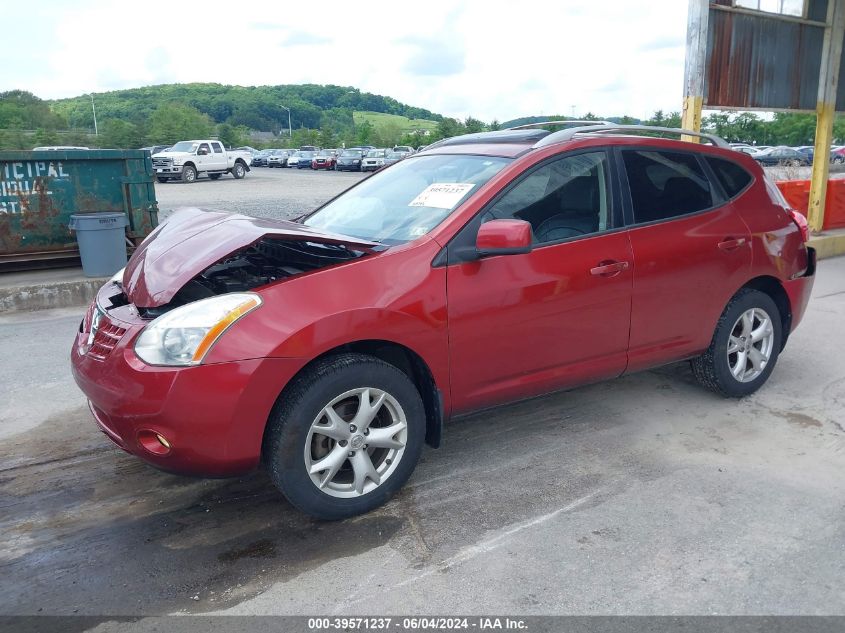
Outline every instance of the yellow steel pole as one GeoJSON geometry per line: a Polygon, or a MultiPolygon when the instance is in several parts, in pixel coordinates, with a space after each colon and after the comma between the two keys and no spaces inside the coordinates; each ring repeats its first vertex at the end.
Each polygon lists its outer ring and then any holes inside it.
{"type": "MultiPolygon", "coordinates": [[[[709,10],[709,0],[689,0],[688,7],[688,18],[684,82],[684,97],[682,115],[682,128],[698,132],[701,128],[701,120],[703,105],[707,34],[709,10]]],[[[699,142],[699,137],[683,136],[682,139],[693,142],[699,142]]]]}
{"type": "Polygon", "coordinates": [[[824,223],[825,202],[829,173],[829,161],[840,60],[845,32],[845,3],[841,0],[832,0],[828,6],[827,24],[824,35],[818,92],[817,113],[817,122],[814,147],[814,158],[811,177],[808,213],[808,222],[813,233],[821,231],[824,223]]]}

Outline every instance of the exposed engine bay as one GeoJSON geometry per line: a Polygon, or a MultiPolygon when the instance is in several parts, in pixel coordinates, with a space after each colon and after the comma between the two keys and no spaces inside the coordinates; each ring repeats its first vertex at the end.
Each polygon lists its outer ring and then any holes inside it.
{"type": "Polygon", "coordinates": [[[264,238],[246,248],[235,252],[206,269],[182,287],[168,304],[153,308],[141,309],[142,317],[154,318],[174,308],[191,302],[225,293],[246,291],[272,283],[278,280],[358,258],[366,253],[340,245],[313,242],[264,238]]]}

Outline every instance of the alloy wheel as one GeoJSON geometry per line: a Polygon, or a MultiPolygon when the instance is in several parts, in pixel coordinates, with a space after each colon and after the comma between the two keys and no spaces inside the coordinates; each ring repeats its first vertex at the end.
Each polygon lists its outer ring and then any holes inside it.
{"type": "Polygon", "coordinates": [[[742,313],[734,325],[729,336],[727,348],[727,358],[730,371],[734,378],[740,382],[751,382],[763,373],[771,357],[774,341],[774,331],[770,315],[760,308],[752,308],[742,313]]]}

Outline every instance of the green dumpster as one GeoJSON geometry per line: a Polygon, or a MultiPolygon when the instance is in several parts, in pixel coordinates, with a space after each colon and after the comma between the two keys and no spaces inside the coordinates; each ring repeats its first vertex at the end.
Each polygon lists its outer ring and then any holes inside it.
{"type": "Polygon", "coordinates": [[[141,150],[68,150],[64,151],[26,151],[0,152],[0,271],[26,269],[79,263],[79,253],[75,236],[69,228],[70,216],[76,214],[119,212],[126,215],[126,235],[130,244],[138,244],[158,223],[158,209],[155,197],[154,174],[149,153],[141,150]]]}

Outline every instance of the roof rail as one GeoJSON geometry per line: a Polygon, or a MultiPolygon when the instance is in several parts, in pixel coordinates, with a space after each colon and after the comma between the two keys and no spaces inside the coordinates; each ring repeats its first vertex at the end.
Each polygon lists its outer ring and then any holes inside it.
{"type": "Polygon", "coordinates": [[[550,134],[539,140],[533,147],[537,148],[547,146],[551,144],[572,140],[578,134],[632,133],[642,133],[639,135],[648,136],[645,132],[652,133],[671,134],[681,136],[695,136],[710,142],[714,146],[731,149],[729,145],[721,136],[682,129],[642,125],[619,125],[610,123],[605,125],[594,125],[564,129],[550,134]]]}
{"type": "Polygon", "coordinates": [[[537,128],[541,128],[549,126],[559,126],[564,125],[572,127],[594,126],[599,125],[606,125],[610,126],[614,125],[612,122],[603,120],[552,120],[548,121],[543,121],[532,123],[524,124],[507,128],[505,130],[519,130],[537,128]]]}

